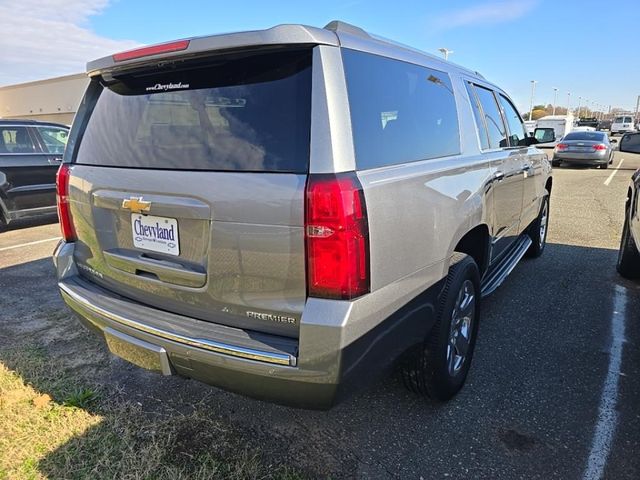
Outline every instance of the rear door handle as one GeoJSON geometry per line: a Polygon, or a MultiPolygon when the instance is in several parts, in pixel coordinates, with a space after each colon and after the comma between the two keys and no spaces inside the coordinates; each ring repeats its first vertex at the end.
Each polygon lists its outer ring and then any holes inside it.
{"type": "Polygon", "coordinates": [[[63,158],[61,157],[49,157],[49,160],[48,160],[50,164],[58,164],[62,162],[63,158]]]}
{"type": "Polygon", "coordinates": [[[522,169],[523,172],[526,172],[532,170],[532,168],[533,168],[531,164],[527,164],[529,165],[525,165],[522,169]]]}
{"type": "Polygon", "coordinates": [[[503,180],[505,175],[504,174],[502,171],[496,171],[493,176],[494,181],[501,181],[503,180]]]}
{"type": "Polygon", "coordinates": [[[104,251],[103,254],[106,261],[110,267],[136,275],[140,273],[150,273],[154,275],[161,281],[165,283],[195,288],[202,287],[206,282],[207,277],[206,273],[196,271],[177,263],[164,260],[158,260],[142,256],[136,252],[112,251],[104,251]]]}

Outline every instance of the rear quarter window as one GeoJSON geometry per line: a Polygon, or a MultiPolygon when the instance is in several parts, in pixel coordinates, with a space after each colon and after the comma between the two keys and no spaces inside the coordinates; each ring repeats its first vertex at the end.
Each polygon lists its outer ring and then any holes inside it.
{"type": "Polygon", "coordinates": [[[460,154],[460,138],[456,104],[451,82],[447,74],[433,69],[375,55],[344,49],[343,57],[349,100],[357,168],[361,170],[460,154]]]}
{"type": "Polygon", "coordinates": [[[308,169],[311,104],[311,50],[263,53],[230,58],[212,58],[192,66],[120,76],[102,90],[91,113],[77,151],[75,162],[93,165],[161,169],[274,172],[305,173],[308,169]]]}

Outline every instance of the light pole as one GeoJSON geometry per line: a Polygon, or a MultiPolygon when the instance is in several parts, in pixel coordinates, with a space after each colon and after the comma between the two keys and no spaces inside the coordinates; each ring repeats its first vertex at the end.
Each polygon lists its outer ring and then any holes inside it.
{"type": "Polygon", "coordinates": [[[443,55],[445,60],[448,60],[449,53],[450,54],[455,52],[453,51],[443,47],[438,49],[443,55]]]}
{"type": "Polygon", "coordinates": [[[557,87],[553,87],[554,92],[554,96],[553,109],[552,115],[555,115],[556,111],[557,95],[559,89],[557,87]]]}
{"type": "Polygon", "coordinates": [[[535,89],[535,84],[538,82],[535,80],[531,80],[532,89],[531,90],[530,109],[529,116],[529,120],[532,120],[533,103],[534,99],[535,89]]]}
{"type": "Polygon", "coordinates": [[[571,92],[567,92],[567,103],[566,114],[568,115],[570,112],[570,102],[571,92]]]}
{"type": "Polygon", "coordinates": [[[578,98],[578,109],[577,114],[578,118],[580,117],[581,109],[581,102],[582,98],[580,95],[578,98]]]}

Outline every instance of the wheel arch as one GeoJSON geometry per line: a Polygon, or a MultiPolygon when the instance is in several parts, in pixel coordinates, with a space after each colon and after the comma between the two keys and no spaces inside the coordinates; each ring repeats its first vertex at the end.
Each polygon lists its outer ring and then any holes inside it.
{"type": "Polygon", "coordinates": [[[466,254],[473,258],[477,265],[481,276],[485,273],[489,265],[490,251],[490,238],[489,229],[486,224],[479,224],[462,234],[452,248],[450,253],[458,252],[466,254]]]}

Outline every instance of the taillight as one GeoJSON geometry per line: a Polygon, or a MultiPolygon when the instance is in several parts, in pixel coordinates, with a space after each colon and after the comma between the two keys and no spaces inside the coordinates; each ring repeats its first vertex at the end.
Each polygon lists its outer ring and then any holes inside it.
{"type": "Polygon", "coordinates": [[[568,145],[566,144],[560,143],[556,145],[556,150],[564,150],[568,148],[568,145]]]}
{"type": "Polygon", "coordinates": [[[149,46],[123,52],[118,53],[113,55],[113,60],[116,62],[134,59],[154,55],[161,53],[166,53],[184,50],[188,48],[190,41],[188,40],[182,40],[173,42],[149,46]]]}
{"type": "Polygon", "coordinates": [[[69,164],[62,164],[59,168],[56,177],[56,185],[57,207],[60,225],[63,238],[66,242],[72,242],[76,240],[76,235],[71,216],[69,202],[69,185],[70,169],[69,164]]]}
{"type": "Polygon", "coordinates": [[[366,206],[362,188],[354,172],[337,174],[317,174],[309,176],[306,188],[305,223],[308,293],[313,297],[340,299],[351,299],[369,292],[370,288],[369,267],[369,239],[366,206]]]}
{"type": "Polygon", "coordinates": [[[607,147],[603,144],[597,144],[593,146],[593,149],[596,151],[606,150],[607,147]]]}

